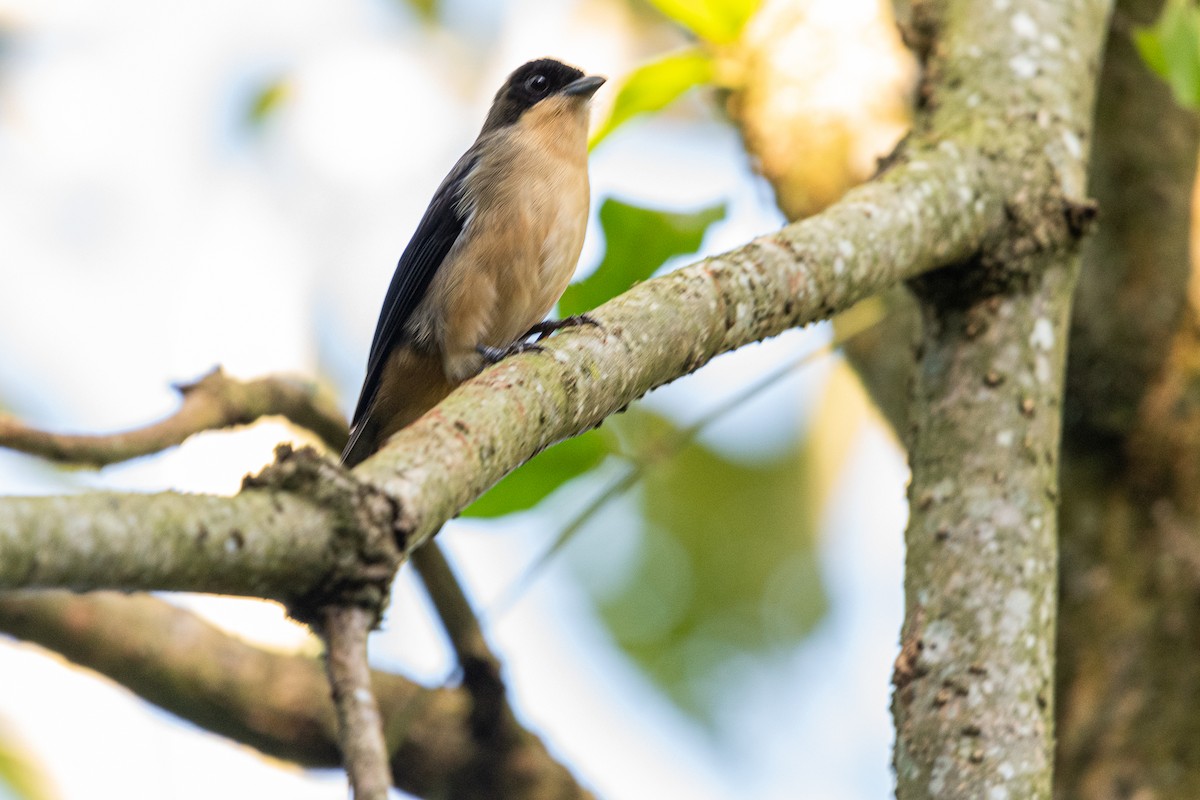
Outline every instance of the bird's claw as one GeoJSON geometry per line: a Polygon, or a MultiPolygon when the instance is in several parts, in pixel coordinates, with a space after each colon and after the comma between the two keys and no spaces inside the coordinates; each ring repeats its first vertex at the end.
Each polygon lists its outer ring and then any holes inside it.
{"type": "Polygon", "coordinates": [[[598,321],[586,314],[571,315],[559,320],[546,320],[535,325],[521,338],[524,339],[537,334],[537,341],[541,341],[557,331],[566,328],[586,325],[598,328],[602,327],[598,321]]]}
{"type": "Polygon", "coordinates": [[[602,327],[598,321],[585,314],[568,316],[560,320],[549,320],[536,324],[516,341],[504,348],[498,348],[480,344],[476,349],[487,364],[494,364],[511,356],[528,352],[543,352],[544,348],[539,343],[558,330],[586,325],[597,327],[602,327]],[[533,342],[527,341],[529,337],[537,335],[537,339],[533,342]]]}
{"type": "Polygon", "coordinates": [[[498,348],[482,345],[475,348],[487,364],[495,364],[504,359],[517,354],[528,352],[543,352],[544,348],[535,342],[528,342],[522,339],[502,348],[498,348]]]}

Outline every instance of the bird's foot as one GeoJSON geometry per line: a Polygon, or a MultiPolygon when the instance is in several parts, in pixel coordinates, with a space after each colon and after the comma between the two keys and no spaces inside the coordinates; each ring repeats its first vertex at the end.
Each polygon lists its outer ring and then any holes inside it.
{"type": "Polygon", "coordinates": [[[502,348],[491,347],[486,345],[479,345],[476,349],[486,364],[491,365],[511,356],[527,352],[541,352],[545,349],[535,342],[530,342],[520,339],[506,347],[502,348]]]}
{"type": "Polygon", "coordinates": [[[557,331],[565,328],[582,326],[586,325],[598,328],[602,327],[598,321],[586,314],[571,315],[560,320],[546,320],[535,325],[521,338],[524,339],[537,334],[537,341],[541,341],[557,331]]]}

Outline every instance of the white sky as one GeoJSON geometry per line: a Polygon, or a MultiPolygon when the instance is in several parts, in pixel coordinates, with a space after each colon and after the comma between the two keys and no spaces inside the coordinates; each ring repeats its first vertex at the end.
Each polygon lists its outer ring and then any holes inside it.
{"type": "MultiPolygon", "coordinates": [[[[447,3],[469,38],[420,29],[384,0],[227,0],[188,5],[139,0],[0,0],[0,29],[12,32],[0,57],[0,401],[46,428],[104,431],[143,423],[174,408],[170,382],[194,378],[218,363],[242,377],[282,371],[325,376],[351,404],[386,281],[434,186],[474,136],[491,93],[507,71],[527,58],[555,54],[602,74],[620,75],[634,63],[621,7],[606,0],[447,3]],[[239,116],[258,85],[285,75],[290,93],[276,118],[256,134],[241,127],[239,116]]],[[[900,574],[904,466],[884,435],[872,428],[856,448],[832,506],[821,550],[832,610],[807,643],[768,672],[750,670],[722,716],[738,745],[720,755],[612,649],[563,565],[557,565],[493,628],[522,714],[601,796],[622,800],[663,797],[868,800],[890,793],[888,683],[901,615],[900,574]]],[[[113,686],[32,647],[0,640],[0,731],[14,731],[66,799],[337,798],[345,796],[341,775],[306,773],[180,723],[113,686]]],[[[670,118],[632,125],[596,152],[591,169],[594,193],[687,209],[727,199],[731,216],[710,234],[704,252],[718,252],[781,224],[732,131],[719,123],[670,118]]],[[[164,455],[93,473],[56,474],[25,457],[0,451],[0,492],[42,493],[87,487],[233,492],[291,431],[274,422],[246,431],[203,435],[164,455]]],[[[456,523],[445,538],[484,605],[518,576],[558,522],[552,509],[492,526],[456,523]]],[[[649,400],[658,408],[690,420],[730,390],[820,340],[820,333],[787,335],[727,358],[649,400]]],[[[448,660],[415,587],[402,579],[385,629],[371,644],[378,663],[434,682],[446,676],[448,660]]],[[[707,441],[729,451],[762,451],[799,426],[797,410],[815,402],[821,368],[808,370],[707,434],[707,441]]],[[[279,644],[299,644],[305,635],[270,605],[226,599],[187,598],[183,601],[247,636],[279,644]]],[[[593,229],[581,263],[594,265],[600,245],[593,229]]]]}

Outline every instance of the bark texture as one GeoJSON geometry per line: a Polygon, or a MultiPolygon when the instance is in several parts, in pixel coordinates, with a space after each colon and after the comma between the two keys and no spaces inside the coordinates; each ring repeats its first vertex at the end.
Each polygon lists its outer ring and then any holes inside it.
{"type": "Polygon", "coordinates": [[[950,135],[984,150],[1008,180],[1009,235],[955,267],[914,281],[923,321],[915,389],[908,417],[912,474],[905,582],[907,608],[895,678],[897,795],[901,798],[1050,798],[1054,747],[1053,692],[1057,549],[1057,474],[1067,327],[1081,235],[1089,213],[1083,189],[1093,93],[1109,4],[1097,0],[933,3],[925,10],[936,29],[922,94],[927,116],[913,137],[950,135]]]}

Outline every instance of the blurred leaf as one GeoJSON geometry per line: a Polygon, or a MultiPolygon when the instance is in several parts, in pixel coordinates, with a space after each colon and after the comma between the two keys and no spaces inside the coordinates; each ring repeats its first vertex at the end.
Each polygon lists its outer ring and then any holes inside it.
{"type": "MultiPolygon", "coordinates": [[[[801,642],[826,612],[826,599],[815,552],[816,512],[810,492],[812,475],[806,450],[800,444],[783,458],[748,464],[733,461],[694,441],[675,457],[648,471],[641,499],[645,521],[641,550],[620,592],[599,600],[601,615],[619,646],[679,707],[703,723],[713,722],[723,678],[748,658],[765,657],[801,642]]],[[[670,422],[636,409],[622,420],[630,441],[641,442],[647,456],[679,434],[670,422]]]]}
{"type": "Polygon", "coordinates": [[[1159,19],[1153,26],[1139,28],[1134,31],[1133,38],[1142,58],[1151,69],[1166,80],[1179,104],[1190,109],[1200,109],[1200,10],[1189,0],[1168,0],[1159,19]]]}
{"type": "Polygon", "coordinates": [[[4,796],[6,789],[22,800],[52,800],[55,796],[48,780],[42,772],[7,729],[0,727],[0,796],[4,796]]]}
{"type": "Polygon", "coordinates": [[[414,10],[423,19],[427,21],[436,21],[439,17],[441,4],[440,0],[404,0],[404,3],[414,10]]]}
{"type": "Polygon", "coordinates": [[[260,127],[276,112],[287,98],[290,92],[287,82],[281,78],[269,82],[258,90],[254,96],[246,112],[246,121],[252,127],[260,127]]]}
{"type": "Polygon", "coordinates": [[[463,516],[486,518],[496,517],[530,509],[564,483],[596,467],[612,450],[612,436],[601,429],[596,429],[558,444],[542,452],[507,476],[463,512],[463,516]]]}
{"type": "Polygon", "coordinates": [[[583,280],[568,287],[559,304],[560,313],[565,316],[580,313],[592,309],[649,277],[671,257],[697,252],[708,226],[725,217],[726,205],[719,204],[688,213],[667,212],[642,208],[608,197],[600,208],[599,216],[606,244],[603,260],[594,272],[583,280]]]}
{"type": "Polygon", "coordinates": [[[694,33],[701,38],[714,43],[723,44],[731,42],[737,38],[748,20],[758,8],[759,0],[649,0],[661,13],[694,33]]]}
{"type": "MultiPolygon", "coordinates": [[[[627,461],[623,471],[567,521],[551,544],[539,555],[493,606],[493,613],[501,613],[519,599],[553,557],[607,507],[639,483],[645,473],[689,446],[702,431],[799,369],[874,328],[887,312],[884,305],[876,296],[860,302],[833,319],[836,327],[834,339],[756,380],[745,384],[685,427],[676,429],[672,437],[656,442],[652,452],[647,452],[643,444],[619,445],[613,453],[627,461]],[[640,454],[636,461],[629,460],[631,451],[640,454]]],[[[813,432],[806,444],[816,469],[811,486],[821,508],[842,468],[852,425],[854,433],[864,418],[874,410],[859,383],[849,387],[846,382],[856,380],[849,368],[844,364],[835,367],[815,423],[809,427],[813,432]],[[842,373],[847,377],[841,383],[835,379],[842,373]],[[851,404],[843,408],[838,405],[843,399],[851,404]]],[[[620,441],[623,425],[619,419],[608,426],[620,441]]],[[[881,425],[887,424],[875,414],[881,425]]]]}
{"type": "Polygon", "coordinates": [[[608,118],[594,131],[588,147],[594,147],[616,129],[634,116],[661,110],[676,100],[693,87],[710,82],[713,77],[714,64],[711,55],[697,47],[668,55],[658,60],[640,66],[626,77],[621,84],[608,118]]]}

